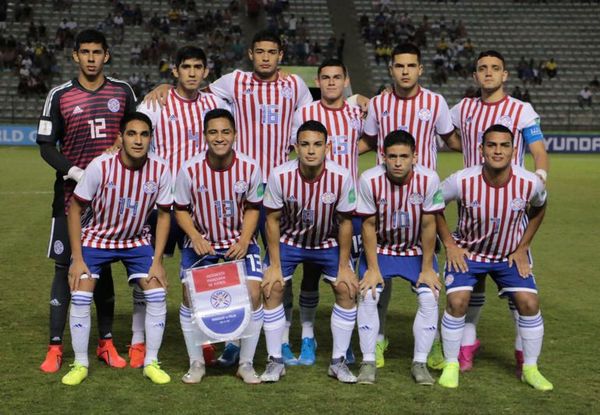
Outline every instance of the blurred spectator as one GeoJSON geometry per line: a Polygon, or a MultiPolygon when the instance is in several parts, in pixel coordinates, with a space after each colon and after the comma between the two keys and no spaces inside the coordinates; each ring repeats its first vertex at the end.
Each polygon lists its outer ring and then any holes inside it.
{"type": "Polygon", "coordinates": [[[551,79],[557,76],[557,64],[554,60],[554,58],[551,58],[545,65],[545,70],[547,75],[549,79],[551,79]]]}
{"type": "Polygon", "coordinates": [[[523,92],[521,100],[525,102],[531,103],[531,97],[528,89],[526,87],[523,92]]]}
{"type": "Polygon", "coordinates": [[[586,104],[591,110],[592,106],[592,98],[593,94],[591,90],[586,86],[579,92],[578,99],[579,106],[583,109],[586,104]]]}
{"type": "Polygon", "coordinates": [[[521,90],[519,86],[515,86],[511,94],[510,95],[514,98],[519,100],[523,100],[523,95],[521,90]]]}
{"type": "Polygon", "coordinates": [[[141,54],[142,50],[137,41],[132,47],[130,51],[130,63],[133,65],[139,65],[141,62],[141,54]]]}
{"type": "Polygon", "coordinates": [[[590,87],[592,91],[597,92],[599,89],[600,91],[600,81],[598,80],[598,76],[595,76],[593,80],[591,82],[590,80],[589,87],[590,87]]]}

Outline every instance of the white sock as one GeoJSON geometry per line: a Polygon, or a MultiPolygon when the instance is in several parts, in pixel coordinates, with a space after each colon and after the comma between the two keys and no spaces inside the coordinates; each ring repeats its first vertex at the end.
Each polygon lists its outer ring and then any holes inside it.
{"type": "Polygon", "coordinates": [[[93,293],[85,291],[74,291],[71,295],[70,315],[69,322],[72,340],[72,346],[75,356],[75,362],[87,367],[89,366],[88,353],[88,346],[90,333],[91,319],[90,315],[91,304],[93,297],[93,293]]]}
{"type": "Polygon", "coordinates": [[[319,302],[319,291],[301,291],[299,296],[300,314],[300,318],[302,326],[302,338],[314,338],[314,325],[317,309],[319,302]]]}
{"type": "Polygon", "coordinates": [[[183,334],[189,359],[191,364],[194,361],[199,361],[205,363],[201,346],[203,337],[200,328],[195,324],[193,322],[191,309],[181,303],[179,312],[180,320],[180,324],[183,334]]]}
{"type": "Polygon", "coordinates": [[[286,319],[282,335],[282,344],[288,344],[290,343],[289,336],[291,324],[291,321],[287,320],[286,319]]]}
{"type": "Polygon", "coordinates": [[[379,299],[379,293],[377,293],[377,298],[374,299],[369,291],[364,297],[360,297],[359,299],[357,311],[357,322],[360,346],[364,362],[375,362],[375,357],[376,343],[379,330],[379,316],[377,306],[379,299]]]}
{"type": "Polygon", "coordinates": [[[523,349],[522,340],[521,336],[519,332],[519,314],[517,309],[514,303],[510,297],[508,299],[509,310],[514,321],[515,325],[516,332],[515,339],[515,351],[522,351],[523,349]]]}
{"type": "Polygon", "coordinates": [[[379,342],[384,341],[385,339],[385,335],[380,333],[377,336],[376,341],[379,342]]]}
{"type": "Polygon", "coordinates": [[[414,346],[414,352],[413,361],[418,362],[425,363],[432,346],[437,331],[438,313],[438,304],[432,291],[428,288],[418,288],[418,309],[413,324],[414,346]]]}
{"type": "Polygon", "coordinates": [[[470,299],[465,320],[465,324],[461,346],[469,346],[475,344],[477,337],[477,325],[479,321],[484,303],[485,303],[485,293],[472,293],[470,299]]]}
{"type": "Polygon", "coordinates": [[[334,360],[346,356],[347,349],[349,348],[353,330],[356,322],[357,310],[356,306],[350,309],[343,308],[336,303],[333,308],[331,318],[331,327],[333,342],[332,359],[334,360]]]}
{"type": "Polygon", "coordinates": [[[544,326],[543,319],[539,311],[535,316],[519,316],[519,329],[522,339],[524,362],[524,364],[529,365],[537,364],[537,360],[541,352],[544,333],[544,326]]]}
{"type": "Polygon", "coordinates": [[[442,320],[442,331],[443,349],[446,362],[458,362],[458,357],[465,324],[465,316],[459,317],[457,318],[452,316],[445,310],[442,320]]]}
{"type": "Polygon", "coordinates": [[[254,356],[259,339],[261,330],[263,324],[264,312],[262,304],[258,309],[252,312],[251,320],[243,333],[245,337],[241,339],[241,345],[239,363],[240,365],[244,363],[253,363],[254,356]]]}
{"type": "Polygon", "coordinates": [[[145,297],[142,289],[138,285],[134,285],[132,293],[133,304],[132,321],[132,337],[131,344],[144,343],[145,341],[145,318],[146,308],[145,297]]]}
{"type": "Polygon", "coordinates": [[[267,350],[269,357],[281,358],[281,342],[285,324],[285,314],[283,305],[281,304],[273,309],[269,310],[265,309],[264,314],[263,327],[265,335],[267,350]]]}
{"type": "Polygon", "coordinates": [[[166,320],[167,307],[166,302],[166,291],[162,288],[144,290],[146,301],[145,331],[146,333],[146,353],[144,361],[144,366],[150,365],[153,361],[158,360],[158,354],[162,341],[166,320]]]}

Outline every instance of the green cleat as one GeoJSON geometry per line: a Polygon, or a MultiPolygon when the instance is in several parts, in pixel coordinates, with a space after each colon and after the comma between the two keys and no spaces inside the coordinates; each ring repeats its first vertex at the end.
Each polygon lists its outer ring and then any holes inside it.
{"type": "Polygon", "coordinates": [[[538,370],[537,365],[533,364],[534,365],[523,365],[523,370],[521,378],[523,382],[528,384],[537,390],[544,391],[548,391],[553,390],[553,384],[548,381],[538,370]]]}
{"type": "Polygon", "coordinates": [[[376,343],[375,357],[376,359],[376,368],[380,368],[384,367],[385,363],[384,354],[387,349],[389,345],[389,342],[387,338],[382,339],[384,340],[378,341],[376,343]]]}
{"type": "Polygon", "coordinates": [[[158,384],[164,384],[169,383],[171,379],[169,375],[165,371],[160,368],[159,363],[155,360],[149,365],[144,367],[143,371],[143,375],[149,378],[153,383],[158,384]]]}
{"type": "Polygon", "coordinates": [[[432,369],[440,370],[444,368],[445,364],[445,360],[443,354],[442,345],[439,339],[435,339],[432,345],[432,347],[427,359],[427,365],[432,369]]]}
{"type": "Polygon", "coordinates": [[[459,379],[460,367],[458,362],[453,362],[451,363],[447,362],[439,379],[438,378],[438,383],[442,386],[448,388],[457,388],[459,384],[459,379]]]}
{"type": "Polygon", "coordinates": [[[76,362],[71,365],[72,369],[62,378],[62,383],[66,385],[72,386],[79,385],[82,381],[86,379],[88,374],[88,368],[76,362]]]}

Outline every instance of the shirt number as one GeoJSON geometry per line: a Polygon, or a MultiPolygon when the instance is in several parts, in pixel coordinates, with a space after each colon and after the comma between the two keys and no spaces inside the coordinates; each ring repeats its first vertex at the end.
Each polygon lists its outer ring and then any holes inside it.
{"type": "Polygon", "coordinates": [[[131,198],[127,197],[128,198],[119,198],[119,214],[123,215],[125,212],[125,210],[130,210],[132,215],[132,217],[136,217],[138,208],[138,203],[137,201],[133,201],[131,198]]]}
{"type": "Polygon", "coordinates": [[[310,209],[303,209],[302,212],[302,223],[306,225],[313,225],[314,223],[314,210],[310,209]]]}
{"type": "Polygon", "coordinates": [[[407,212],[399,211],[400,210],[393,212],[392,217],[392,229],[404,228],[408,228],[410,225],[410,220],[409,215],[407,212]]]}
{"type": "Polygon", "coordinates": [[[332,148],[332,153],[335,155],[345,155],[349,154],[349,146],[348,137],[344,136],[331,136],[332,148]]]}
{"type": "Polygon", "coordinates": [[[88,120],[88,124],[90,125],[90,134],[92,139],[96,139],[105,138],[107,137],[107,135],[103,130],[107,129],[106,128],[106,123],[105,118],[96,118],[98,119],[88,120]]]}
{"type": "Polygon", "coordinates": [[[232,217],[234,214],[234,201],[232,200],[218,200],[214,202],[215,207],[217,211],[217,215],[220,219],[232,217]]]}
{"type": "Polygon", "coordinates": [[[261,120],[262,124],[279,124],[279,105],[272,105],[262,104],[261,107],[261,120]]]}

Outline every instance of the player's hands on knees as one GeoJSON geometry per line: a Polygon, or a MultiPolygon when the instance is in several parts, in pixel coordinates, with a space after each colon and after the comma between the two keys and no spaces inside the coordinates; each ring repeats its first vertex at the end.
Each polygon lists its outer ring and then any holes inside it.
{"type": "Polygon", "coordinates": [[[423,269],[419,275],[416,285],[417,289],[422,283],[426,285],[430,288],[434,295],[437,301],[439,296],[439,292],[441,289],[441,284],[438,273],[437,274],[434,269],[423,269]]]}
{"type": "Polygon", "coordinates": [[[149,284],[154,280],[160,284],[165,290],[168,288],[168,282],[167,278],[166,271],[162,263],[153,263],[149,270],[147,278],[146,277],[146,282],[149,284]]]}
{"type": "Polygon", "coordinates": [[[78,260],[73,260],[73,261],[69,269],[68,276],[69,285],[71,292],[78,290],[80,281],[82,276],[86,276],[83,278],[91,278],[91,273],[82,258],[78,260]]]}
{"type": "Polygon", "coordinates": [[[244,258],[247,254],[249,243],[241,240],[232,245],[225,254],[225,258],[229,259],[238,260],[244,258]]]}
{"type": "Polygon", "coordinates": [[[263,280],[261,284],[265,298],[270,298],[271,292],[273,288],[277,283],[281,284],[282,289],[285,283],[280,267],[276,266],[270,265],[265,271],[263,275],[263,280]]]}
{"type": "Polygon", "coordinates": [[[191,240],[194,250],[196,254],[201,256],[208,255],[215,255],[216,253],[214,249],[209,242],[200,235],[198,235],[191,240]]]}
{"type": "Polygon", "coordinates": [[[446,258],[448,266],[450,271],[455,272],[459,272],[463,273],[468,272],[468,266],[466,262],[467,255],[468,253],[467,249],[461,248],[454,243],[447,245],[446,248],[446,258]]]}
{"type": "Polygon", "coordinates": [[[361,296],[365,297],[370,289],[373,299],[376,299],[376,290],[378,285],[382,285],[383,288],[385,285],[383,278],[380,272],[372,269],[367,269],[363,277],[359,283],[359,287],[361,296]]]}
{"type": "Polygon", "coordinates": [[[165,106],[168,93],[173,87],[168,84],[160,84],[147,94],[144,98],[143,102],[150,105],[152,110],[156,110],[165,106]]]}
{"type": "Polygon", "coordinates": [[[359,287],[358,280],[354,271],[350,265],[344,265],[339,267],[337,276],[335,282],[332,284],[336,287],[341,284],[345,284],[348,288],[349,294],[349,299],[354,299],[359,287]]]}
{"type": "Polygon", "coordinates": [[[509,267],[513,267],[513,265],[516,265],[520,276],[525,279],[531,275],[532,270],[528,255],[527,249],[518,249],[508,256],[508,263],[509,267]]]}

